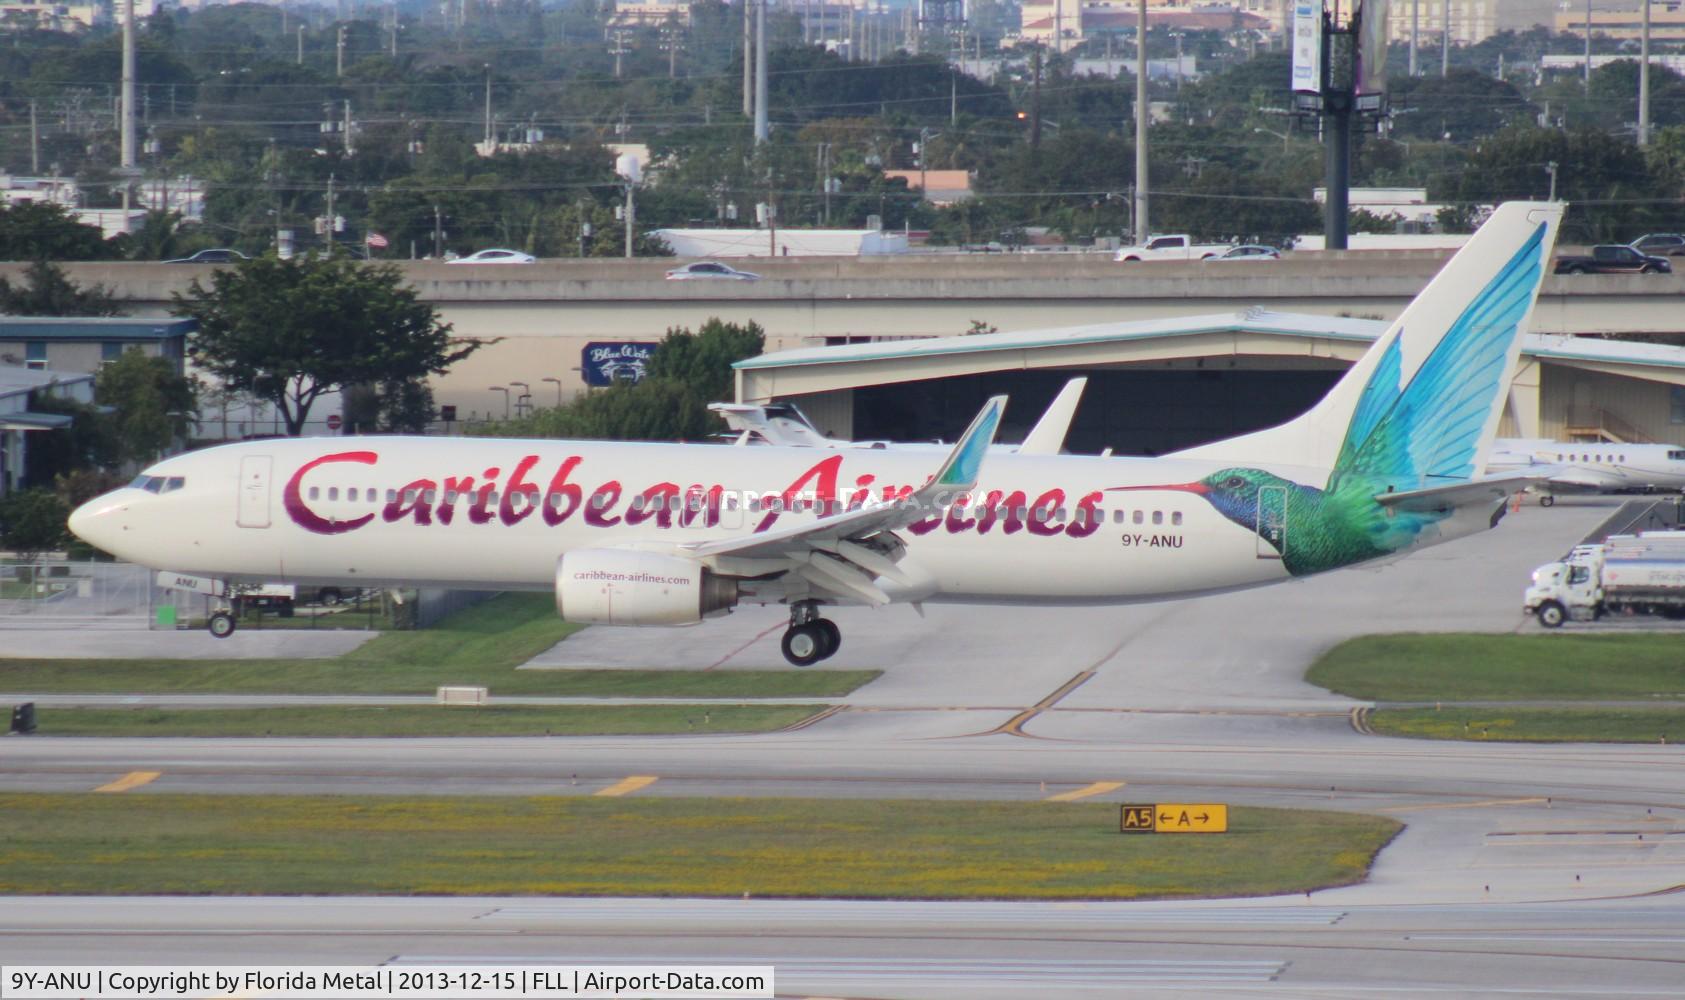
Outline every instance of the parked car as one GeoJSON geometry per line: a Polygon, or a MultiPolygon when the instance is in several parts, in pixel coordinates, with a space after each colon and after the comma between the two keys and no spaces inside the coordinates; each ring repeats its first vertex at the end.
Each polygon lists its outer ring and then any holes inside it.
{"type": "Polygon", "coordinates": [[[665,276],[669,280],[691,280],[714,279],[745,281],[758,280],[760,276],[754,273],[738,270],[718,262],[710,261],[700,261],[667,271],[665,276]]]}
{"type": "Polygon", "coordinates": [[[1664,256],[1668,257],[1685,256],[1685,235],[1677,234],[1650,234],[1633,241],[1629,246],[1641,253],[1653,256],[1664,256]]]}
{"type": "Polygon", "coordinates": [[[1226,261],[1252,261],[1275,260],[1280,259],[1280,252],[1272,247],[1261,245],[1239,245],[1215,256],[1204,258],[1207,262],[1226,261]]]}
{"type": "Polygon", "coordinates": [[[237,250],[224,248],[202,250],[187,257],[162,261],[167,264],[233,263],[250,259],[246,255],[237,250]]]}
{"type": "Polygon", "coordinates": [[[1600,245],[1592,248],[1591,255],[1571,255],[1558,257],[1555,262],[1554,272],[1558,274],[1572,274],[1671,273],[1672,267],[1668,259],[1641,253],[1626,245],[1600,245]]]}
{"type": "Polygon", "coordinates": [[[537,262],[535,256],[519,251],[504,249],[486,249],[448,262],[452,264],[525,264],[537,262]]]}

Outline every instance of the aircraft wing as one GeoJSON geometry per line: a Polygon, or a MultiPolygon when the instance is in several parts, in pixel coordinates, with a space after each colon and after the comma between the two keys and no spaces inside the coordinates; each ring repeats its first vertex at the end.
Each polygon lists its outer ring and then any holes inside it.
{"type": "Polygon", "coordinates": [[[1385,508],[1391,510],[1417,512],[1439,512],[1461,507],[1478,505],[1485,506],[1498,502],[1542,480],[1542,475],[1530,473],[1504,473],[1450,484],[1413,490],[1378,494],[1374,499],[1385,508]]]}
{"type": "Polygon", "coordinates": [[[1599,469],[1573,465],[1553,466],[1546,471],[1545,479],[1553,489],[1570,490],[1595,491],[1609,489],[1618,489],[1632,485],[1631,481],[1599,469]]]}
{"type": "Polygon", "coordinates": [[[873,583],[877,577],[906,581],[895,565],[905,547],[892,533],[949,506],[957,496],[974,490],[983,459],[998,429],[1007,398],[998,395],[987,402],[928,483],[905,499],[864,507],[775,530],[726,539],[678,546],[677,553],[713,563],[720,571],[742,576],[790,569],[800,574],[817,590],[874,605],[889,603],[889,598],[873,583]]]}

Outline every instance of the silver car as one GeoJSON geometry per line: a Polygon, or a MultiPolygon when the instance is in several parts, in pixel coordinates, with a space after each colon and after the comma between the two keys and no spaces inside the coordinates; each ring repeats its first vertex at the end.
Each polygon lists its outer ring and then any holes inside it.
{"type": "Polygon", "coordinates": [[[754,273],[738,270],[718,262],[710,261],[700,261],[667,271],[665,276],[669,280],[693,280],[716,279],[744,281],[758,280],[760,276],[754,273]]]}

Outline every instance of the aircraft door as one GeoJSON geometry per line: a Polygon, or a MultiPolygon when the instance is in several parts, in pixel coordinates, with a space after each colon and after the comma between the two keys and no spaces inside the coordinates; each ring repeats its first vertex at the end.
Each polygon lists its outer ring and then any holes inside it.
{"type": "Polygon", "coordinates": [[[241,459],[237,512],[237,525],[246,528],[268,528],[271,522],[270,505],[272,456],[246,456],[241,459]]]}
{"type": "Polygon", "coordinates": [[[1265,486],[1260,488],[1258,498],[1258,517],[1256,535],[1256,556],[1261,559],[1279,559],[1283,557],[1287,540],[1286,504],[1287,500],[1287,489],[1283,486],[1265,486]]]}

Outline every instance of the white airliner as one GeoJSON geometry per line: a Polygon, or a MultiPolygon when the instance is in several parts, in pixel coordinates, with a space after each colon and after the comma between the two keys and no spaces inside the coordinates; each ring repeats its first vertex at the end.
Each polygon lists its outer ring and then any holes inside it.
{"type": "Polygon", "coordinates": [[[1396,554],[1493,527],[1526,476],[1482,476],[1519,348],[1563,210],[1559,203],[1503,205],[1320,403],[1287,424],[1162,458],[990,454],[1006,400],[991,398],[950,452],[565,441],[399,437],[269,440],[224,446],[161,460],[132,484],[79,507],[69,525],[77,535],[123,559],[193,575],[319,585],[419,585],[554,591],[561,616],[572,621],[620,625],[685,625],[748,603],[789,605],[783,653],[799,666],[835,653],[840,633],[820,612],[822,605],[938,602],[1116,604],[1256,586],[1396,554]]]}
{"type": "Polygon", "coordinates": [[[1565,442],[1542,439],[1496,439],[1486,468],[1489,474],[1529,473],[1540,478],[1535,488],[1544,507],[1554,504],[1555,494],[1685,491],[1685,446],[1649,443],[1565,442]]]}
{"type": "MultiPolygon", "coordinates": [[[[909,444],[870,440],[861,441],[828,437],[793,403],[778,402],[763,404],[713,403],[708,408],[721,416],[738,436],[735,444],[830,448],[938,448],[943,446],[919,443],[909,444]]],[[[1056,455],[1061,451],[1087,382],[1086,376],[1068,380],[1037,422],[1019,445],[994,445],[990,451],[1056,455]]]]}

